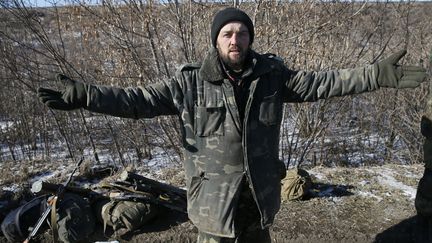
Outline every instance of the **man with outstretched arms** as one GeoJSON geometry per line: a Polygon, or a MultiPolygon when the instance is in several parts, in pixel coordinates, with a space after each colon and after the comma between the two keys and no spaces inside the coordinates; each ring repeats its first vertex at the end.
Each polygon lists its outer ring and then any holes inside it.
{"type": "Polygon", "coordinates": [[[406,52],[402,51],[372,65],[353,69],[346,69],[321,72],[289,70],[279,58],[269,54],[260,54],[250,49],[254,39],[254,26],[247,13],[235,8],[226,8],[216,13],[211,26],[212,46],[200,64],[184,64],[170,80],[144,87],[124,88],[100,86],[79,82],[62,75],[57,78],[66,84],[64,90],[58,91],[40,88],[38,94],[43,102],[51,108],[65,110],[81,108],[114,116],[138,119],[166,115],[175,115],[179,117],[183,138],[185,159],[184,164],[187,184],[188,212],[189,217],[199,231],[198,242],[270,242],[269,228],[280,206],[280,183],[286,172],[285,164],[279,160],[279,138],[284,102],[307,102],[376,90],[382,87],[401,88],[415,88],[426,78],[425,70],[420,67],[397,65],[406,52]]]}

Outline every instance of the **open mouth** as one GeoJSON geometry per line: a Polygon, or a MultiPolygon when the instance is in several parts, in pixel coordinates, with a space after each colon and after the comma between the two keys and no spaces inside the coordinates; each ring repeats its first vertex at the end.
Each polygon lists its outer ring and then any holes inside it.
{"type": "Polygon", "coordinates": [[[235,54],[239,54],[242,52],[240,50],[236,49],[234,50],[230,50],[229,53],[235,54]]]}

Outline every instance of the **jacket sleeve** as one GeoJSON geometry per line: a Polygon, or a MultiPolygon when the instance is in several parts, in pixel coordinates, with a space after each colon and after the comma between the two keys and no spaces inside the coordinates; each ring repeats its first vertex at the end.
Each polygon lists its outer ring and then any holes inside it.
{"type": "Polygon", "coordinates": [[[284,94],[286,102],[293,102],[316,101],[320,99],[325,99],[337,96],[341,96],[361,93],[375,90],[379,88],[376,78],[377,75],[373,68],[373,64],[365,67],[350,69],[345,69],[325,71],[316,72],[312,71],[296,71],[286,70],[287,80],[285,84],[285,90],[284,94]]]}
{"type": "Polygon", "coordinates": [[[181,97],[181,90],[174,78],[168,82],[152,84],[145,87],[121,88],[106,86],[89,85],[87,92],[87,104],[86,109],[91,111],[119,117],[132,118],[151,118],[160,115],[175,115],[179,113],[178,105],[175,99],[180,95],[181,97]]]}

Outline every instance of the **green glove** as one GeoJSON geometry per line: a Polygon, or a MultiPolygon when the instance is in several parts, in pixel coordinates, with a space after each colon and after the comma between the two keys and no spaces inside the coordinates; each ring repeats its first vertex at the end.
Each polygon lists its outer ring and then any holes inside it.
{"type": "Polygon", "coordinates": [[[398,62],[407,52],[406,50],[402,50],[379,62],[374,65],[375,71],[377,74],[377,79],[379,87],[404,88],[414,88],[419,86],[421,82],[425,81],[426,75],[426,71],[424,68],[417,66],[402,66],[397,64],[398,62]]]}
{"type": "Polygon", "coordinates": [[[81,82],[75,81],[64,75],[58,73],[57,80],[63,82],[65,86],[64,90],[60,91],[53,90],[40,87],[37,91],[38,95],[42,102],[52,109],[67,110],[71,110],[86,107],[87,101],[87,85],[81,82]]]}

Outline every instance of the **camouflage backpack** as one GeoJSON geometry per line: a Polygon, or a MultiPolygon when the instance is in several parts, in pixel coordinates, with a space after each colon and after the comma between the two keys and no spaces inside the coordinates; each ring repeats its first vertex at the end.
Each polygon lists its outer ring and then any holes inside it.
{"type": "MultiPolygon", "coordinates": [[[[65,193],[61,199],[56,204],[56,213],[49,223],[53,231],[53,235],[54,241],[69,242],[76,242],[84,240],[93,232],[95,225],[94,217],[89,203],[81,197],[75,194],[69,193],[65,193]]],[[[35,226],[47,206],[48,195],[44,195],[35,198],[18,208],[10,212],[3,221],[1,227],[4,234],[9,242],[22,242],[29,235],[29,228],[35,226]]],[[[42,229],[46,229],[48,225],[44,222],[42,228],[39,232],[43,231],[42,229]]]]}
{"type": "Polygon", "coordinates": [[[282,201],[295,200],[304,198],[304,196],[308,194],[308,192],[312,185],[312,181],[307,171],[299,168],[295,168],[287,171],[287,175],[282,181],[282,186],[281,195],[282,201]]]}
{"type": "Polygon", "coordinates": [[[111,226],[114,230],[115,234],[120,236],[138,229],[142,227],[146,223],[155,217],[157,213],[157,208],[154,204],[137,201],[129,200],[114,199],[110,201],[102,206],[101,215],[104,225],[104,232],[107,225],[111,226]]]}
{"type": "MultiPolygon", "coordinates": [[[[76,194],[70,193],[65,193],[58,204],[56,224],[57,224],[57,232],[53,232],[53,234],[57,234],[53,237],[58,237],[59,241],[64,242],[80,242],[84,240],[90,236],[94,232],[95,226],[95,218],[90,204],[87,200],[76,194]]],[[[51,224],[55,224],[52,221],[51,224]]]]}

